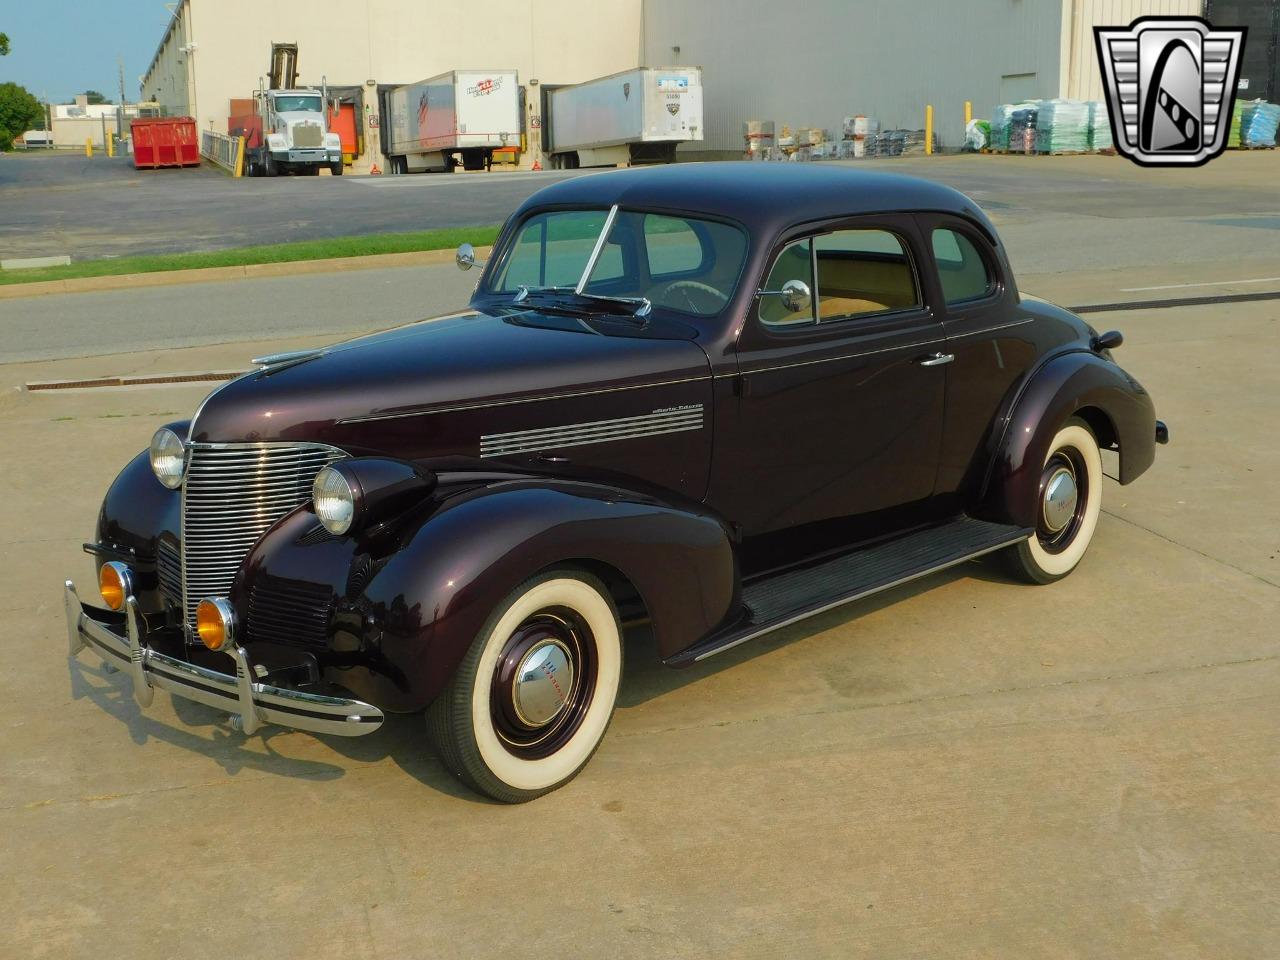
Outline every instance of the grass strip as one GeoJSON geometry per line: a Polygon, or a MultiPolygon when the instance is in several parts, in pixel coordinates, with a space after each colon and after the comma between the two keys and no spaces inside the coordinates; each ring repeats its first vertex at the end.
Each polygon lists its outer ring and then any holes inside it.
{"type": "Polygon", "coordinates": [[[15,270],[0,270],[0,284],[15,284],[77,278],[301,261],[423,251],[453,248],[463,242],[470,242],[477,246],[489,245],[496,239],[499,227],[493,225],[324,239],[203,252],[146,255],[76,262],[64,266],[15,270]]]}

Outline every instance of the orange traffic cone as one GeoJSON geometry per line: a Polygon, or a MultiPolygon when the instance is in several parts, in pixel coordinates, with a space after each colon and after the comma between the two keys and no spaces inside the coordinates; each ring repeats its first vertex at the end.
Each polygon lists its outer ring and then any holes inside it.
{"type": "Polygon", "coordinates": [[[370,171],[370,175],[380,175],[383,173],[375,162],[370,171]]]}
{"type": "Polygon", "coordinates": [[[539,160],[535,160],[532,165],[531,170],[534,171],[540,171],[543,169],[539,160]]]}

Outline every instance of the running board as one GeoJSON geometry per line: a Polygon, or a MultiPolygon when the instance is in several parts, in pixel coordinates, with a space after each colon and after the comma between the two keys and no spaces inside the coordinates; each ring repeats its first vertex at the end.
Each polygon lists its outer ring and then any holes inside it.
{"type": "Polygon", "coordinates": [[[1027,539],[1034,530],[962,517],[944,524],[918,531],[806,567],[792,570],[747,584],[741,592],[746,616],[665,661],[668,666],[683,668],[762,635],[820,613],[968,561],[1027,539]]]}

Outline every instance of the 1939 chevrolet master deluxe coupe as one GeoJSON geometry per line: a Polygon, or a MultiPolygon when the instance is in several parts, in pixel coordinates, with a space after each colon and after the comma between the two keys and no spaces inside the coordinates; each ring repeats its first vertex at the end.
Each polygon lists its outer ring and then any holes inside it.
{"type": "Polygon", "coordinates": [[[665,664],[684,667],[809,615],[986,554],[998,554],[1018,577],[1047,584],[1079,564],[1097,524],[1103,487],[1100,448],[1118,450],[1121,484],[1144,473],[1167,434],[1145,390],[1111,359],[1119,334],[1099,334],[1067,310],[1019,295],[994,227],[971,200],[949,188],[906,177],[828,168],[739,163],[681,165],[580,177],[538,191],[506,223],[467,310],[322,349],[257,359],[257,368],[212,392],[191,419],[163,426],[108,490],[92,544],[104,607],[82,603],[72,582],[65,583],[71,654],[87,645],[131,677],[144,706],[157,688],[227,710],[246,734],[267,723],[350,737],[376,731],[387,712],[426,711],[428,737],[448,767],[471,786],[501,801],[524,801],[561,786],[586,764],[608,728],[620,682],[622,623],[647,619],[665,664]]]}

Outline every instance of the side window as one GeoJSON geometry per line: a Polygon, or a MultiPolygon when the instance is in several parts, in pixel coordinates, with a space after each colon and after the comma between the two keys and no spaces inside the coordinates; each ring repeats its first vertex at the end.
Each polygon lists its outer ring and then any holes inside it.
{"type": "MultiPolygon", "coordinates": [[[[784,283],[790,280],[800,280],[813,289],[811,240],[801,240],[788,245],[779,255],[766,280],[764,289],[771,291],[781,290],[784,283]]],[[[777,296],[760,297],[759,315],[762,322],[771,325],[810,324],[815,321],[815,314],[812,306],[805,311],[795,312],[788,310],[777,296]]]]}
{"type": "Polygon", "coordinates": [[[701,241],[691,225],[683,219],[658,215],[645,215],[643,223],[644,240],[648,257],[650,275],[654,280],[673,274],[696,272],[703,267],[704,253],[701,241]]]}
{"type": "Polygon", "coordinates": [[[971,239],[964,234],[946,228],[937,228],[932,233],[932,246],[946,303],[953,304],[985,297],[995,290],[995,280],[990,271],[988,264],[971,239]]]}
{"type": "Polygon", "coordinates": [[[921,302],[913,264],[902,239],[889,231],[874,229],[839,230],[815,238],[818,316],[819,322],[871,315],[919,306],[921,302]]]}

